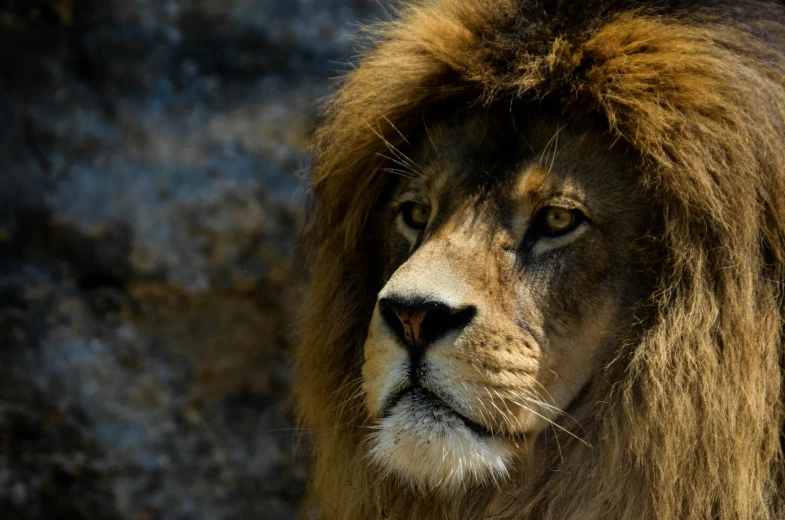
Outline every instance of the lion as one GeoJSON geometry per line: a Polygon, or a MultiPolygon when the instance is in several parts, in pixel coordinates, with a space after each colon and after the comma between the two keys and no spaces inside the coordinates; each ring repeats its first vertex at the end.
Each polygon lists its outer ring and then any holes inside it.
{"type": "Polygon", "coordinates": [[[298,321],[294,396],[299,419],[313,446],[307,513],[323,519],[785,519],[785,4],[769,1],[424,0],[401,6],[396,16],[373,27],[371,44],[328,103],[313,140],[309,211],[303,240],[307,272],[298,321]]]}

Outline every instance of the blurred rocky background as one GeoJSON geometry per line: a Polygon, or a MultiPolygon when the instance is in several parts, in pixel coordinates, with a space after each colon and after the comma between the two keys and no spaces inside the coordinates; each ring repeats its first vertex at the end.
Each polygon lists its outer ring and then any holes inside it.
{"type": "Polygon", "coordinates": [[[293,303],[295,271],[292,258],[304,201],[300,175],[307,166],[306,142],[322,99],[352,53],[358,24],[385,16],[380,0],[0,0],[0,507],[0,519],[178,520],[183,519],[287,519],[296,516],[307,475],[287,401],[289,383],[288,325],[293,303]]]}

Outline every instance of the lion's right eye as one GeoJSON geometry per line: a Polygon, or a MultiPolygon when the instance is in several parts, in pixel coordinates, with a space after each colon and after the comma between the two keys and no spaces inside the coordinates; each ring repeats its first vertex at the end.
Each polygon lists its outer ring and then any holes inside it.
{"type": "Polygon", "coordinates": [[[523,242],[525,248],[531,248],[539,239],[544,238],[554,239],[568,235],[579,227],[587,220],[586,216],[579,210],[556,206],[549,206],[544,208],[535,216],[523,242]]]}
{"type": "Polygon", "coordinates": [[[405,224],[409,227],[416,230],[421,230],[425,228],[429,221],[431,213],[431,208],[429,205],[412,202],[407,202],[401,208],[401,213],[405,224]]]}

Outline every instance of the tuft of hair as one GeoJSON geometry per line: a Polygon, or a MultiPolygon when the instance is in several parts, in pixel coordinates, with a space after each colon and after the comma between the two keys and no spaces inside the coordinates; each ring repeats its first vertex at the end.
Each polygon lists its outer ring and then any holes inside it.
{"type": "MultiPolygon", "coordinates": [[[[783,339],[785,284],[785,4],[768,0],[642,1],[622,0],[424,0],[402,7],[395,17],[372,28],[373,43],[328,102],[313,142],[312,203],[304,240],[310,274],[299,309],[294,398],[301,423],[311,434],[314,457],[309,494],[312,505],[324,519],[414,518],[643,519],[785,519],[783,339]],[[425,117],[466,106],[546,102],[571,118],[603,117],[610,133],[627,142],[640,156],[641,184],[656,203],[662,227],[647,256],[658,285],[643,308],[645,329],[638,341],[621,346],[591,386],[586,402],[599,403],[582,421],[588,446],[554,433],[553,445],[521,472],[497,473],[495,482],[476,481],[458,494],[443,494],[412,488],[379,468],[367,454],[368,419],[360,389],[363,342],[381,280],[377,271],[371,214],[389,179],[383,155],[421,129],[425,117]]],[[[475,457],[482,453],[460,454],[460,437],[455,437],[456,456],[475,457]]]]}

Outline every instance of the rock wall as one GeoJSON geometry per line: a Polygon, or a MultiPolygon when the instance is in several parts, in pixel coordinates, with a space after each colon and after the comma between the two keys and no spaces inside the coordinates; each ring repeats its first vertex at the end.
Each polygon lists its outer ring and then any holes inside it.
{"type": "Polygon", "coordinates": [[[338,76],[353,49],[350,39],[362,22],[385,14],[378,0],[1,0],[0,5],[0,219],[0,510],[4,519],[293,519],[308,476],[287,402],[290,363],[286,346],[296,280],[292,260],[303,200],[298,173],[307,167],[305,144],[331,76],[338,76]]]}

